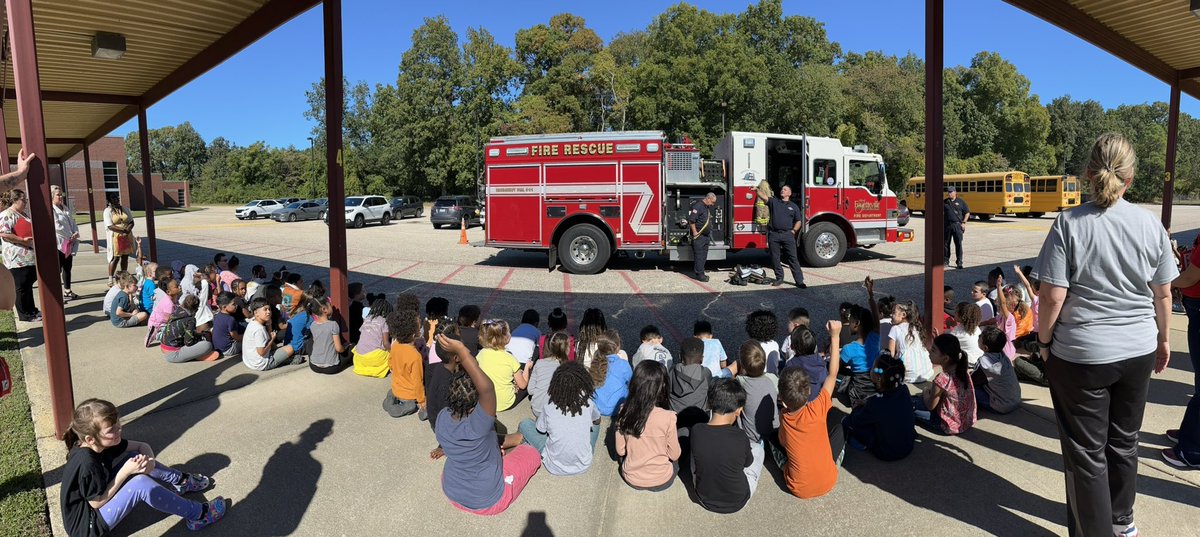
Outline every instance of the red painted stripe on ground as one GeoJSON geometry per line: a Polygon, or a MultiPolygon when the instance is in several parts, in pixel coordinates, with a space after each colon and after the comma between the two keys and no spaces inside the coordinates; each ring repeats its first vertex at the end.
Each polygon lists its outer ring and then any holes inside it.
{"type": "Polygon", "coordinates": [[[458,268],[438,282],[436,285],[440,285],[444,284],[450,280],[459,273],[467,267],[464,265],[460,265],[458,268]]]}
{"type": "Polygon", "coordinates": [[[364,285],[364,289],[368,290],[375,285],[388,279],[393,278],[423,263],[419,261],[411,264],[387,276],[380,277],[367,284],[364,285]]]}
{"type": "Polygon", "coordinates": [[[684,338],[679,330],[662,316],[658,309],[645,295],[639,287],[625,271],[619,273],[629,286],[636,296],[640,298],[645,305],[651,312],[661,325],[665,326],[674,338],[676,342],[682,342],[684,338]]]}
{"type": "Polygon", "coordinates": [[[575,334],[576,328],[574,324],[574,318],[572,315],[573,308],[572,289],[569,274],[563,272],[563,293],[564,297],[563,302],[563,307],[567,316],[568,324],[568,331],[575,334]]]}
{"type": "Polygon", "coordinates": [[[375,258],[372,260],[349,268],[348,270],[353,271],[359,270],[364,267],[375,263],[384,259],[385,258],[375,258]]]}
{"type": "Polygon", "coordinates": [[[515,270],[510,268],[505,274],[498,285],[489,295],[482,309],[482,314],[486,316],[494,302],[498,298],[499,294],[505,287],[509,281],[515,270]]]}

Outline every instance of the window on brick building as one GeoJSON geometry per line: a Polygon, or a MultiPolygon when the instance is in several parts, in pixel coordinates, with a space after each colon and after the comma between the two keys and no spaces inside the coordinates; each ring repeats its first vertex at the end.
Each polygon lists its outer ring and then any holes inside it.
{"type": "Polygon", "coordinates": [[[120,189],[119,175],[116,161],[104,161],[102,163],[104,186],[104,190],[106,197],[110,193],[116,193],[119,197],[120,189]]]}
{"type": "Polygon", "coordinates": [[[177,189],[177,196],[178,206],[182,207],[185,206],[185,200],[186,202],[185,193],[185,189],[177,189]]]}

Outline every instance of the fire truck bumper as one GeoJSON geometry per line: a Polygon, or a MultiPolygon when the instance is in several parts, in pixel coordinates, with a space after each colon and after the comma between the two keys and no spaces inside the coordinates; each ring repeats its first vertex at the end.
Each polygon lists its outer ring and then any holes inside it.
{"type": "Polygon", "coordinates": [[[887,242],[909,242],[913,241],[915,235],[913,230],[906,228],[894,228],[887,231],[887,242]]]}

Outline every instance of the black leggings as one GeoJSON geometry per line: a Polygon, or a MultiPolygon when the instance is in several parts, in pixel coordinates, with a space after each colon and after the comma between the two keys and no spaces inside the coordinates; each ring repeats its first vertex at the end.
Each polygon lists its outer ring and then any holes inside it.
{"type": "Polygon", "coordinates": [[[62,274],[62,283],[64,289],[69,291],[71,288],[72,277],[71,276],[74,255],[65,255],[60,251],[58,252],[62,274]]]}
{"type": "Polygon", "coordinates": [[[33,265],[23,267],[19,267],[10,269],[13,276],[16,289],[16,308],[19,319],[24,321],[31,320],[38,312],[34,303],[33,290],[33,286],[37,279],[36,267],[33,265]]]}

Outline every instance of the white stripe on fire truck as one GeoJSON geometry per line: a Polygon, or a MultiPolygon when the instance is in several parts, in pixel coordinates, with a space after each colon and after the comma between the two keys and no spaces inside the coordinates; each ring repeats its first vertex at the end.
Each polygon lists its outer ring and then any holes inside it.
{"type": "Polygon", "coordinates": [[[635,207],[630,219],[630,227],[636,235],[657,235],[661,229],[661,223],[644,223],[650,204],[653,200],[653,192],[647,183],[623,183],[619,185],[608,183],[579,183],[581,184],[562,185],[518,184],[499,186],[488,186],[487,191],[488,196],[509,197],[536,195],[542,196],[567,194],[586,195],[612,195],[617,196],[638,195],[638,203],[635,207]]]}

